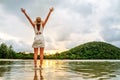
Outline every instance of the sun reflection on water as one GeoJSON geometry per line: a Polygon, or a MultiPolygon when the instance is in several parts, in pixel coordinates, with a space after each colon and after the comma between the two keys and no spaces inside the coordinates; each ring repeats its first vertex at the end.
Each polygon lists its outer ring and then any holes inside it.
{"type": "MultiPolygon", "coordinates": [[[[108,61],[101,61],[95,60],[97,61],[90,60],[92,61],[77,60],[79,61],[73,60],[44,60],[43,63],[43,69],[41,70],[34,70],[34,61],[32,60],[16,60],[18,61],[10,60],[12,61],[7,60],[5,61],[0,61],[0,80],[112,80],[119,80],[120,76],[120,61],[112,61],[114,62],[108,61]]],[[[39,65],[39,59],[38,61],[38,67],[39,65]]]]}
{"type": "Polygon", "coordinates": [[[63,62],[58,60],[44,60],[43,64],[43,68],[50,68],[57,69],[61,67],[62,67],[63,62]]]}

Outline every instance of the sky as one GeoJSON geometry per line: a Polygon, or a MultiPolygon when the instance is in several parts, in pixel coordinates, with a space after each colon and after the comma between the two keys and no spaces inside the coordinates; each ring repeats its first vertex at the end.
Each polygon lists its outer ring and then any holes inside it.
{"type": "Polygon", "coordinates": [[[24,8],[32,20],[33,21],[35,21],[35,18],[39,16],[41,17],[43,21],[44,21],[51,7],[54,7],[54,10],[51,15],[46,25],[44,31],[45,45],[45,50],[63,50],[70,49],[81,44],[83,44],[92,41],[101,41],[109,43],[114,45],[120,48],[120,0],[33,0],[0,0],[0,43],[4,42],[8,45],[12,45],[15,50],[15,51],[22,52],[22,51],[29,52],[33,52],[32,44],[34,39],[34,31],[31,25],[21,11],[20,8],[24,8]]]}

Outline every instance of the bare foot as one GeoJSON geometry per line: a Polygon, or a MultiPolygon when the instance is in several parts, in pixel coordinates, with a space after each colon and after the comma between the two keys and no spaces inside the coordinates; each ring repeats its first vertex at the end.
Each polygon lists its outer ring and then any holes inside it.
{"type": "Polygon", "coordinates": [[[39,66],[40,70],[44,69],[42,67],[42,66],[39,66]]]}

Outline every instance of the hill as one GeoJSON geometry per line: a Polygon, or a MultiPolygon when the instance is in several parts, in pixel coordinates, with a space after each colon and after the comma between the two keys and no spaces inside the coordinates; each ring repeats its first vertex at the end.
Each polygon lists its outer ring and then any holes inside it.
{"type": "Polygon", "coordinates": [[[61,53],[53,54],[55,55],[46,56],[46,58],[62,59],[120,59],[120,48],[117,47],[111,44],[103,42],[99,42],[93,41],[95,42],[89,42],[75,47],[67,51],[61,53]]]}

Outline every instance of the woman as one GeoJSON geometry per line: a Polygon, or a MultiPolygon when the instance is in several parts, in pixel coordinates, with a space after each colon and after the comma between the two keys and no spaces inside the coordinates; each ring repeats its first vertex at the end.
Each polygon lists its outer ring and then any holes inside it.
{"type": "Polygon", "coordinates": [[[34,41],[32,46],[34,49],[34,64],[36,69],[37,67],[37,62],[38,50],[40,50],[40,66],[38,67],[42,68],[43,58],[44,49],[45,45],[44,42],[43,32],[45,25],[48,20],[49,16],[50,16],[51,12],[53,12],[54,9],[52,8],[50,8],[50,10],[45,20],[46,21],[42,21],[40,17],[37,17],[35,21],[36,22],[32,22],[31,18],[28,16],[25,10],[26,9],[21,8],[21,10],[29,21],[33,27],[34,29],[35,34],[34,41]]]}

